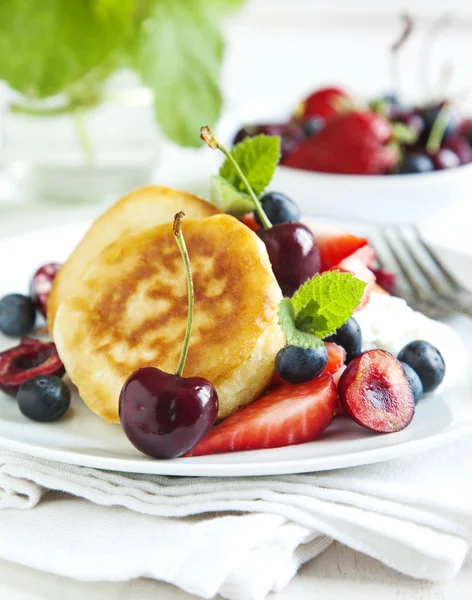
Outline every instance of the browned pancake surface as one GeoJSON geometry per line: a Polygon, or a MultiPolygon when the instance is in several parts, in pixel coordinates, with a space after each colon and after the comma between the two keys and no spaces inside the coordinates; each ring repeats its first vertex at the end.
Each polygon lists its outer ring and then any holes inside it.
{"type": "MultiPolygon", "coordinates": [[[[186,279],[181,256],[172,233],[172,226],[167,224],[121,238],[106,249],[86,275],[78,295],[63,302],[58,312],[54,335],[69,374],[89,406],[107,420],[116,421],[119,391],[126,378],[139,367],[156,366],[167,372],[174,372],[178,363],[187,320],[187,298],[186,279]]],[[[274,322],[280,291],[272,273],[265,248],[257,236],[234,218],[223,214],[205,219],[183,221],[183,231],[191,261],[195,292],[195,314],[190,346],[184,376],[198,375],[208,378],[215,386],[226,379],[248,359],[262,333],[274,322]]]]}
{"type": "Polygon", "coordinates": [[[52,335],[55,315],[61,301],[79,291],[82,279],[99,255],[108,245],[122,236],[140,231],[162,223],[172,222],[175,212],[183,210],[189,218],[203,218],[220,213],[215,206],[192,194],[160,186],[150,185],[135,190],[121,199],[96,220],[59,272],[48,301],[48,326],[52,335]]]}

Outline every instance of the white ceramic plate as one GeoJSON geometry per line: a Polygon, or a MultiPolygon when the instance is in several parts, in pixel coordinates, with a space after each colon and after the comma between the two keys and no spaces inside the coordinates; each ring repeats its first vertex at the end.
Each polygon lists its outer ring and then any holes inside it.
{"type": "MultiPolygon", "coordinates": [[[[330,218],[358,219],[360,214],[363,220],[375,223],[411,223],[422,222],[433,217],[437,219],[442,213],[469,214],[469,191],[472,185],[472,164],[456,168],[422,174],[388,176],[382,175],[351,175],[314,172],[280,166],[277,170],[270,184],[270,189],[285,193],[296,201],[303,213],[309,216],[322,216],[330,218]]],[[[219,125],[218,134],[229,145],[239,128],[245,124],[264,123],[278,123],[286,121],[293,110],[293,106],[283,106],[266,103],[256,103],[252,102],[227,112],[219,125]]]]}
{"type": "MultiPolygon", "coordinates": [[[[0,393],[0,447],[55,461],[110,470],[158,474],[200,476],[231,476],[285,474],[340,468],[382,461],[438,446],[472,430],[472,392],[465,379],[460,379],[442,393],[435,394],[419,404],[413,422],[404,431],[387,435],[374,434],[364,430],[347,418],[337,418],[319,441],[292,447],[166,461],[152,460],[140,454],[127,440],[119,426],[107,425],[85,406],[75,392],[73,396],[72,408],[64,420],[51,424],[40,424],[29,421],[21,415],[14,400],[0,393]]],[[[63,261],[85,231],[88,223],[78,223],[0,240],[1,277],[0,282],[0,296],[13,292],[26,292],[27,280],[37,266],[46,262],[63,261]]],[[[12,341],[0,336],[0,350],[12,346],[12,341]]],[[[458,355],[463,356],[464,350],[458,342],[458,355]]]]}

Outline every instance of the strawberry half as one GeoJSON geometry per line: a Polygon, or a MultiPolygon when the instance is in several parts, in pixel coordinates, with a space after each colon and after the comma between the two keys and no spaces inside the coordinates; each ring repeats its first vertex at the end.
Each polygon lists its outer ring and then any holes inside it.
{"type": "Polygon", "coordinates": [[[337,390],[332,377],[327,374],[306,383],[297,385],[285,384],[270,392],[228,418],[208,433],[186,456],[196,456],[237,451],[282,447],[309,442],[318,437],[328,426],[332,420],[336,409],[337,390]]]}
{"type": "Polygon", "coordinates": [[[245,225],[253,231],[256,232],[260,229],[260,227],[257,223],[255,219],[253,211],[249,213],[247,213],[243,216],[242,221],[245,225]]]}
{"type": "Polygon", "coordinates": [[[327,270],[336,265],[342,260],[368,244],[368,240],[365,238],[346,233],[341,235],[333,236],[327,234],[316,235],[316,239],[320,252],[321,266],[322,271],[327,270]]]}
{"type": "Polygon", "coordinates": [[[329,88],[324,88],[317,91],[308,96],[302,103],[300,111],[301,118],[316,117],[323,117],[326,121],[338,115],[343,105],[349,103],[350,99],[346,92],[338,88],[333,87],[329,88]]]}
{"type": "Polygon", "coordinates": [[[323,130],[303,142],[291,153],[282,160],[283,165],[300,169],[330,173],[369,175],[389,173],[399,162],[399,152],[388,143],[394,138],[391,125],[387,119],[372,111],[352,111],[347,113],[340,114],[327,122],[323,130]]]}
{"type": "Polygon", "coordinates": [[[333,375],[338,372],[341,367],[345,364],[346,358],[346,353],[345,349],[335,343],[331,342],[324,342],[328,353],[328,361],[326,366],[323,371],[322,375],[333,375]]]}

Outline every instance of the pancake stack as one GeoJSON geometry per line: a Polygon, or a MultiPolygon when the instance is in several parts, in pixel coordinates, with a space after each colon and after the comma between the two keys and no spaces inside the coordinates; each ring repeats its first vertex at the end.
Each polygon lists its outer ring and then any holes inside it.
{"type": "Polygon", "coordinates": [[[108,422],[119,422],[118,407],[119,395],[124,382],[137,368],[153,366],[170,373],[175,371],[181,350],[187,319],[187,291],[184,267],[173,235],[171,222],[175,213],[182,209],[186,214],[183,229],[192,267],[195,292],[195,313],[189,352],[183,376],[202,376],[216,387],[220,400],[219,419],[224,418],[259,395],[272,378],[275,355],[285,342],[277,321],[277,308],[281,293],[272,271],[264,244],[252,231],[231,216],[218,214],[215,207],[196,197],[161,188],[144,188],[121,201],[94,224],[60,272],[48,309],[49,325],[60,356],[72,381],[77,385],[82,398],[93,411],[108,422]]]}

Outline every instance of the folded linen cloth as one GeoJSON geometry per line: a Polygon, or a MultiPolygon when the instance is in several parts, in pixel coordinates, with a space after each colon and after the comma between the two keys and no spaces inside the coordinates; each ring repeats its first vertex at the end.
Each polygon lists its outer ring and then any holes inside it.
{"type": "Polygon", "coordinates": [[[258,600],[286,585],[303,563],[320,553],[335,539],[413,577],[437,580],[453,577],[460,569],[472,540],[472,438],[465,438],[452,445],[412,457],[366,466],[312,474],[246,478],[178,478],[109,472],[43,461],[6,451],[0,451],[0,510],[0,557],[46,571],[87,581],[118,581],[141,577],[149,577],[170,582],[188,592],[207,598],[219,594],[232,600],[258,600]]]}

